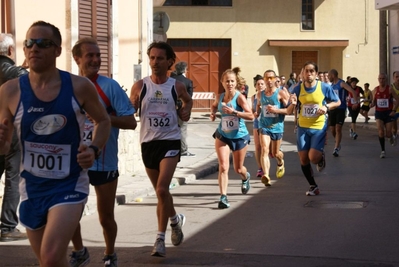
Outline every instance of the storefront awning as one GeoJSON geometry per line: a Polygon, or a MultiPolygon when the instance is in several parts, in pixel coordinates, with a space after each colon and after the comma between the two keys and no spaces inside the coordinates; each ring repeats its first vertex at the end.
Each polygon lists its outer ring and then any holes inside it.
{"type": "Polygon", "coordinates": [[[277,40],[269,39],[268,42],[269,42],[269,46],[276,47],[328,47],[347,47],[349,44],[349,40],[277,40]]]}

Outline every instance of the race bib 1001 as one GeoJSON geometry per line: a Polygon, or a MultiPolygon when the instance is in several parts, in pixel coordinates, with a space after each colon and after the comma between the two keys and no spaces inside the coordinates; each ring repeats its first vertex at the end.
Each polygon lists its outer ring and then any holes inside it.
{"type": "Polygon", "coordinates": [[[54,144],[40,143],[25,141],[24,144],[24,151],[23,166],[25,170],[36,176],[44,178],[55,179],[62,179],[66,177],[70,174],[71,145],[64,145],[54,144]]]}

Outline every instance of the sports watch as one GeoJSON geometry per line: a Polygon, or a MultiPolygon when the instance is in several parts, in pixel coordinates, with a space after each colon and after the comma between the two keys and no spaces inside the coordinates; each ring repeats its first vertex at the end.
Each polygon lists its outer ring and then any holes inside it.
{"type": "Polygon", "coordinates": [[[99,158],[101,153],[100,149],[96,146],[92,145],[90,145],[89,148],[93,149],[95,155],[95,159],[98,159],[99,158]]]}

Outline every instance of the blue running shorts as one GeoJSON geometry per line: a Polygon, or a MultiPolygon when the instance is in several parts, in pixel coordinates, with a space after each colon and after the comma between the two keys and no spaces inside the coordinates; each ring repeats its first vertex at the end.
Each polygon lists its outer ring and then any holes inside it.
{"type": "Polygon", "coordinates": [[[280,140],[283,138],[283,133],[271,133],[269,129],[267,128],[259,128],[258,131],[260,133],[263,135],[267,135],[270,136],[271,140],[275,141],[280,140]]]}
{"type": "Polygon", "coordinates": [[[323,151],[325,143],[326,135],[326,125],[323,129],[319,129],[303,128],[298,126],[297,131],[297,147],[298,151],[308,151],[312,148],[321,151],[323,151]]]}
{"type": "Polygon", "coordinates": [[[237,151],[242,149],[250,143],[250,135],[248,134],[242,137],[243,138],[230,139],[225,137],[220,134],[218,130],[217,129],[213,135],[214,139],[218,139],[229,146],[229,148],[233,151],[237,151]]]}
{"type": "Polygon", "coordinates": [[[46,196],[29,199],[21,202],[19,211],[20,215],[20,221],[23,226],[31,230],[36,230],[41,228],[45,226],[47,222],[48,211],[54,207],[61,205],[84,203],[88,202],[87,201],[87,196],[89,195],[79,192],[74,191],[70,192],[61,192],[54,194],[46,196]]]}

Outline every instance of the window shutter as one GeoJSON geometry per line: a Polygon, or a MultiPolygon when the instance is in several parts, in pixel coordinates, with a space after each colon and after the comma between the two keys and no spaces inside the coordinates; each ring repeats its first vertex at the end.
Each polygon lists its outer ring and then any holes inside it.
{"type": "Polygon", "coordinates": [[[96,39],[99,45],[101,56],[101,66],[99,74],[111,77],[112,75],[112,63],[111,59],[112,53],[112,30],[112,14],[111,1],[107,0],[79,0],[79,38],[86,37],[92,37],[96,39]]]}

